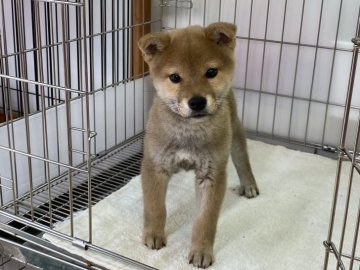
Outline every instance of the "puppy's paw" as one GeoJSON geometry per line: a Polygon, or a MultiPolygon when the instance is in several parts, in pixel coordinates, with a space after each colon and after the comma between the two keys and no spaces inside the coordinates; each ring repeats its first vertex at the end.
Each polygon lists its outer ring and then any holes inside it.
{"type": "Polygon", "coordinates": [[[250,184],[246,185],[241,185],[233,189],[241,196],[244,196],[248,198],[253,198],[257,197],[260,193],[259,194],[259,190],[256,184],[250,184]]]}
{"type": "Polygon", "coordinates": [[[164,235],[158,235],[154,233],[146,233],[145,235],[144,233],[143,240],[144,244],[149,248],[154,250],[154,249],[158,250],[166,246],[166,239],[164,235]]]}
{"type": "Polygon", "coordinates": [[[214,258],[212,252],[208,252],[203,250],[198,250],[192,249],[189,254],[188,258],[189,260],[189,264],[193,264],[193,266],[200,268],[206,268],[212,265],[214,258]]]}

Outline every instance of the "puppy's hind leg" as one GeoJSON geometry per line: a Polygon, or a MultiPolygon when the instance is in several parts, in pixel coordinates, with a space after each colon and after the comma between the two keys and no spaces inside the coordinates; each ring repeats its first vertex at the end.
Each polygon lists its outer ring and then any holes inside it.
{"type": "Polygon", "coordinates": [[[255,197],[259,194],[259,190],[252,172],[250,164],[248,155],[246,142],[245,133],[238,117],[237,116],[233,118],[232,125],[233,135],[232,139],[232,143],[231,156],[239,177],[240,179],[240,186],[238,189],[239,194],[248,197],[246,198],[251,198],[255,197]]]}
{"type": "Polygon", "coordinates": [[[141,169],[141,177],[143,193],[144,207],[144,220],[143,241],[146,246],[152,249],[160,249],[166,245],[166,240],[164,231],[166,219],[166,210],[165,201],[166,191],[169,180],[169,176],[163,172],[155,169],[150,163],[144,160],[141,169]]]}

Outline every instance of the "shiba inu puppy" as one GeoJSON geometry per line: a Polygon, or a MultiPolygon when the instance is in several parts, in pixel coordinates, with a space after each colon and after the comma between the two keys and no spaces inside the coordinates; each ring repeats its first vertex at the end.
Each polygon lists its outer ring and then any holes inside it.
{"type": "Polygon", "coordinates": [[[164,232],[166,217],[165,195],[169,179],[173,174],[182,169],[195,171],[198,211],[193,228],[189,261],[196,267],[206,268],[213,263],[213,247],[218,217],[226,187],[226,168],[230,153],[240,179],[239,194],[249,198],[256,197],[259,193],[249,162],[243,128],[237,116],[235,99],[232,88],[234,68],[234,50],[236,42],[236,25],[220,22],[211,24],[207,27],[194,26],[165,33],[151,33],[144,36],[139,40],[139,46],[149,67],[156,93],[150,113],[144,140],[144,154],[141,171],[144,205],[144,222],[143,241],[150,249],[160,249],[166,245],[166,237],[164,232]]]}

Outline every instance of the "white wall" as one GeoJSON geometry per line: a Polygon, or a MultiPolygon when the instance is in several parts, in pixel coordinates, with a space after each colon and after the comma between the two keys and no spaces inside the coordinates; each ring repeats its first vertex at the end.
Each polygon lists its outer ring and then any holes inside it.
{"type": "MultiPolygon", "coordinates": [[[[358,0],[324,0],[320,28],[318,32],[322,0],[305,1],[304,9],[302,9],[303,1],[295,0],[266,1],[262,0],[195,0],[192,9],[169,7],[164,9],[163,26],[171,28],[185,27],[190,24],[207,25],[212,22],[221,21],[231,22],[237,25],[236,69],[234,83],[238,100],[239,115],[248,130],[284,138],[320,144],[338,145],[342,121],[351,61],[351,39],[355,34],[359,5],[358,0]],[[337,27],[341,3],[341,10],[338,34],[336,39],[337,27]],[[303,22],[301,27],[302,10],[303,10],[303,22]]],[[[360,105],[360,83],[360,72],[358,68],[353,99],[353,108],[350,121],[348,146],[352,146],[360,105]]],[[[159,1],[153,1],[156,6],[159,1]]]]}
{"type": "MultiPolygon", "coordinates": [[[[95,93],[96,107],[94,111],[93,103],[94,95],[90,99],[90,115],[91,129],[96,131],[97,135],[91,142],[92,148],[90,153],[95,154],[100,153],[133,136],[142,131],[147,118],[147,113],[151,102],[152,90],[149,77],[124,84],[99,92],[95,93]],[[107,103],[103,101],[106,95],[107,103]]],[[[49,154],[48,159],[68,165],[68,143],[66,119],[66,105],[61,105],[57,108],[52,108],[46,111],[48,133],[47,135],[49,154]]],[[[42,115],[38,113],[29,117],[31,154],[44,158],[44,144],[42,115]]],[[[17,181],[19,185],[18,190],[20,195],[28,191],[30,184],[28,157],[16,153],[16,163],[17,181]]],[[[71,127],[82,128],[86,127],[86,118],[84,99],[78,99],[71,102],[71,127]]],[[[15,150],[27,152],[27,138],[24,118],[14,122],[13,129],[15,150]]],[[[34,188],[46,182],[44,162],[32,157],[32,179],[34,188]]],[[[9,151],[0,149],[0,177],[12,178],[9,151]]],[[[83,141],[87,138],[83,132],[72,130],[72,149],[87,152],[83,141]]],[[[0,146],[9,147],[8,136],[12,137],[12,127],[9,134],[6,126],[1,126],[0,131],[0,146]]],[[[59,172],[65,172],[67,168],[50,165],[50,178],[57,176],[59,172]]],[[[12,199],[12,190],[2,188],[2,197],[5,203],[12,199]]],[[[84,161],[82,154],[73,153],[73,167],[84,161]]],[[[11,187],[11,183],[3,180],[2,184],[11,187]]]]}

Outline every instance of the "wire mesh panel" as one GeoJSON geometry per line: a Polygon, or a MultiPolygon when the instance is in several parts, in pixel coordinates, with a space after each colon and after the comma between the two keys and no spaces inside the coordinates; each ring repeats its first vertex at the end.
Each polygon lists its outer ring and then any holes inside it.
{"type": "MultiPolygon", "coordinates": [[[[7,208],[12,214],[25,216],[34,222],[38,217],[38,207],[42,205],[44,201],[48,203],[48,207],[42,210],[42,216],[47,216],[51,228],[54,220],[51,203],[54,196],[52,189],[51,179],[62,174],[67,174],[69,191],[72,189],[72,173],[83,173],[90,179],[91,170],[77,168],[82,163],[90,164],[91,158],[91,141],[95,134],[90,127],[88,75],[80,76],[77,82],[72,84],[69,75],[71,63],[70,34],[66,23],[72,10],[78,14],[78,38],[74,40],[78,61],[76,67],[81,75],[87,66],[87,45],[84,38],[86,30],[83,26],[81,19],[85,20],[83,4],[74,2],[54,4],[50,5],[46,2],[28,1],[1,1],[2,30],[1,63],[2,103],[6,120],[0,131],[1,151],[0,179],[2,180],[1,199],[2,206],[7,208]],[[22,118],[15,121],[8,112],[13,110],[14,104],[14,88],[21,97],[22,118]],[[44,17],[57,27],[56,38],[43,36],[45,32],[54,35],[54,31],[44,27],[44,17]],[[39,188],[47,190],[46,196],[43,200],[36,196],[39,188]],[[49,104],[49,98],[52,94],[57,97],[49,104]],[[77,104],[70,104],[74,97],[78,98],[77,104]],[[50,55],[56,54],[58,58],[49,60],[50,55]],[[28,32],[29,19],[33,30],[28,32]],[[77,119],[72,118],[73,113],[79,114],[77,119]],[[55,73],[62,74],[56,79],[55,73]],[[12,42],[8,42],[12,37],[16,37],[12,42]],[[9,12],[13,9],[17,9],[15,13],[9,12]],[[29,42],[28,33],[33,40],[29,42]],[[12,28],[12,33],[7,31],[12,28]],[[39,113],[33,115],[39,109],[39,113]],[[56,72],[49,76],[52,71],[56,72]],[[44,9],[48,10],[45,14],[44,9]]],[[[72,212],[72,199],[69,195],[69,207],[72,212]]],[[[91,198],[87,201],[90,205],[91,198]]]]}
{"type": "Polygon", "coordinates": [[[326,250],[324,264],[324,269],[335,266],[335,270],[357,269],[360,265],[360,259],[358,255],[358,240],[360,225],[360,199],[357,192],[359,188],[355,174],[360,174],[360,116],[358,117],[356,134],[355,138],[351,138],[353,141],[353,149],[345,149],[345,143],[348,133],[350,108],[353,101],[354,85],[360,46],[360,18],[359,18],[356,36],[352,41],[354,44],[351,69],[348,88],[340,145],[340,152],[338,160],[337,171],[334,192],[332,208],[328,234],[328,238],[324,243],[326,250]],[[342,170],[346,170],[348,174],[347,180],[343,178],[341,172],[342,170]],[[343,202],[338,198],[342,196],[341,189],[345,189],[344,196],[346,198],[343,202]],[[350,165],[348,169],[344,161],[350,161],[350,165]],[[335,256],[329,258],[330,252],[335,256]]]}
{"type": "Polygon", "coordinates": [[[152,28],[159,29],[161,20],[155,16],[151,17],[151,7],[148,1],[108,1],[76,0],[72,1],[32,0],[0,0],[0,110],[3,120],[0,124],[0,199],[1,207],[0,224],[8,223],[25,231],[31,228],[37,232],[48,232],[69,241],[92,245],[92,205],[124,185],[134,176],[138,174],[142,148],[142,137],[134,136],[143,131],[152,97],[152,90],[140,52],[137,48],[137,39],[152,28]],[[76,230],[73,225],[74,212],[89,208],[88,224],[89,238],[76,240],[76,230]],[[56,233],[52,230],[55,223],[67,218],[71,219],[71,228],[64,234],[56,233]]]}

